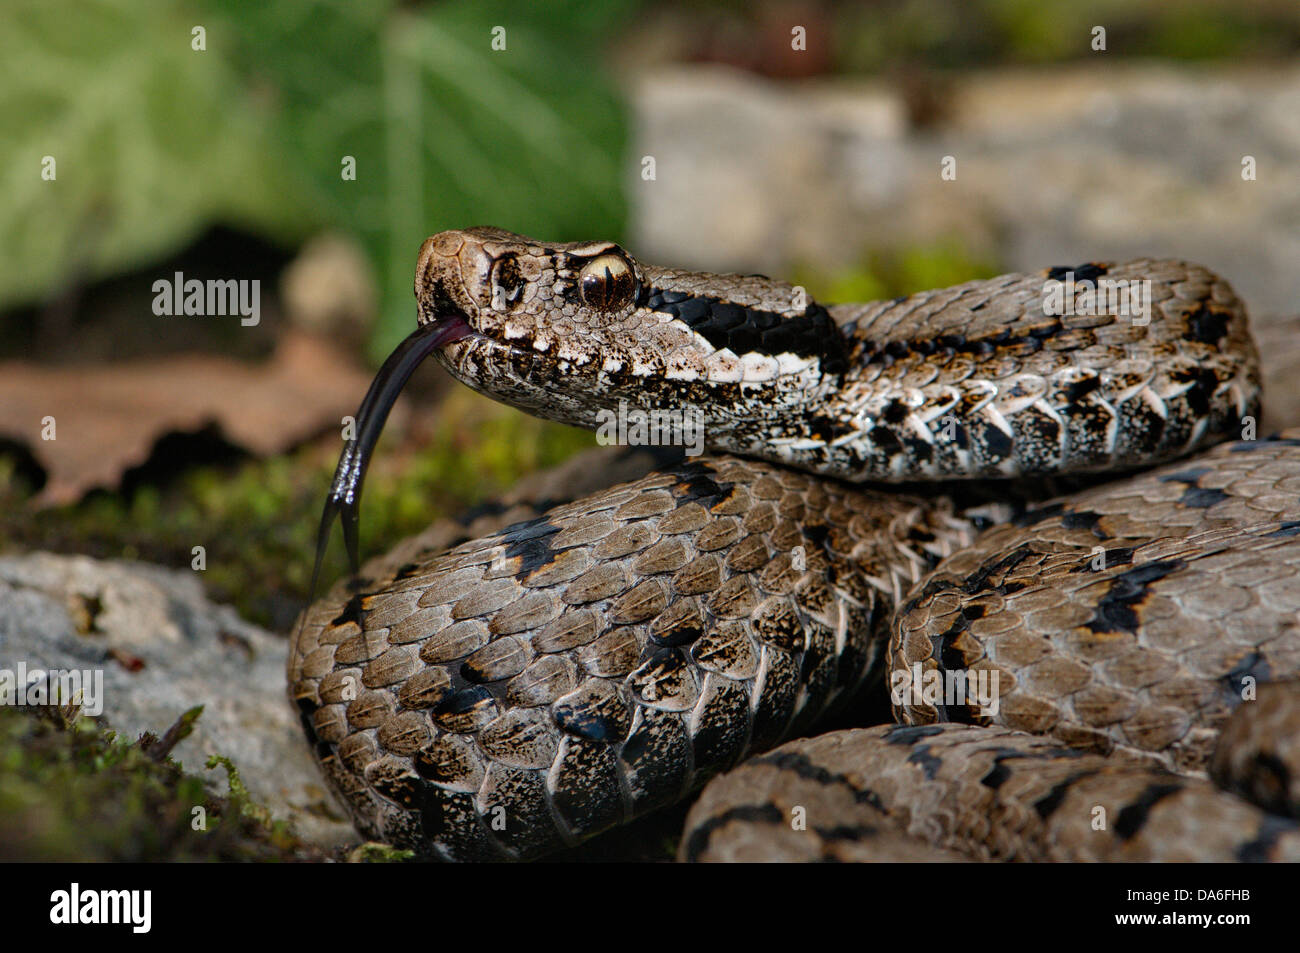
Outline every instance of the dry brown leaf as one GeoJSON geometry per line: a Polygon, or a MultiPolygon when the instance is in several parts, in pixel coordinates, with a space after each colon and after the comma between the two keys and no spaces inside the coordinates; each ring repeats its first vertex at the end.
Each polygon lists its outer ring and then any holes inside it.
{"type": "Polygon", "coordinates": [[[0,362],[0,436],[26,445],[48,474],[48,480],[36,502],[43,505],[73,502],[93,487],[116,487],[125,472],[147,460],[158,438],[170,432],[195,433],[214,423],[227,441],[259,456],[277,454],[334,426],[356,409],[370,382],[369,373],[327,340],[292,330],[282,339],[270,361],[258,365],[205,354],[176,355],[97,366],[41,366],[19,361],[0,362]],[[54,418],[54,439],[43,439],[46,418],[54,418]]]}

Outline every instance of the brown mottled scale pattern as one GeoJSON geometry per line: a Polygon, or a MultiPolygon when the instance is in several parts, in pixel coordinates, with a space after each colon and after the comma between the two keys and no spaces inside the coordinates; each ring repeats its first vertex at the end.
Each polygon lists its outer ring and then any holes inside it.
{"type": "Polygon", "coordinates": [[[1237,709],[1222,726],[1209,771],[1216,783],[1277,814],[1300,819],[1300,690],[1292,681],[1260,685],[1257,692],[1237,709]]]}
{"type": "Polygon", "coordinates": [[[1151,861],[1300,861],[1300,681],[1296,680],[1300,637],[1300,431],[1223,445],[1202,456],[1072,495],[981,534],[973,545],[950,556],[916,587],[895,617],[890,672],[999,671],[999,712],[985,715],[971,705],[937,705],[907,697],[894,711],[904,725],[835,733],[788,744],[748,762],[707,786],[687,820],[680,856],[693,860],[892,859],[897,834],[914,836],[919,860],[937,849],[980,860],[1151,861]],[[804,829],[790,826],[797,806],[804,829]]]}
{"type": "Polygon", "coordinates": [[[950,557],[907,598],[896,618],[891,644],[890,670],[943,676],[970,670],[996,673],[999,697],[996,714],[968,705],[940,707],[907,690],[895,707],[896,719],[916,725],[958,720],[1051,735],[1069,744],[1102,752],[1123,747],[1176,769],[1203,770],[1222,722],[1254,684],[1300,675],[1300,432],[1280,438],[1224,444],[1193,460],[1166,466],[1073,495],[984,533],[973,546],[950,557]]]}
{"type": "Polygon", "coordinates": [[[856,479],[907,479],[1075,472],[1146,464],[1176,457],[1218,435],[1238,431],[1242,416],[1258,416],[1259,374],[1244,307],[1226,281],[1208,269],[1180,260],[1137,259],[1120,263],[1096,263],[978,281],[894,300],[832,307],[833,314],[854,343],[854,371],[827,400],[824,416],[849,421],[867,434],[865,446],[849,442],[809,451],[791,463],[856,479]],[[1083,279],[1149,289],[1144,315],[1125,314],[1118,300],[1088,313],[1069,313],[1083,298],[1066,297],[1060,314],[1044,315],[1045,285],[1068,272],[1075,273],[1077,295],[1083,279]]]}
{"type": "Polygon", "coordinates": [[[680,465],[551,509],[541,516],[397,567],[380,579],[371,568],[311,607],[294,641],[289,685],[324,769],[365,833],[434,858],[477,859],[528,857],[561,847],[672,801],[747,755],[809,728],[829,707],[852,696],[878,665],[893,605],[927,567],[971,538],[968,526],[939,504],[865,490],[738,458],[717,457],[680,465]]]}
{"type": "Polygon", "coordinates": [[[1008,728],[945,724],[842,730],[786,744],[709,783],[688,815],[679,855],[685,861],[747,860],[758,861],[945,859],[953,855],[980,861],[1166,862],[1221,862],[1300,861],[1300,823],[1268,812],[1197,777],[1171,772],[1118,751],[1107,758],[1008,728]],[[898,857],[899,837],[913,838],[915,854],[898,857]]]}

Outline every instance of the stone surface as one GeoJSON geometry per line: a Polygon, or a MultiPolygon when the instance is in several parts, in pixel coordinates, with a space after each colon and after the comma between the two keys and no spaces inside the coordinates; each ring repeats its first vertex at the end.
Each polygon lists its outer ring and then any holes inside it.
{"type": "Polygon", "coordinates": [[[231,757],[251,794],[277,818],[289,819],[302,838],[325,847],[359,840],[320,779],[284,690],[287,641],[243,621],[231,608],[210,603],[204,596],[198,572],[40,552],[0,558],[0,669],[17,673],[20,662],[29,670],[98,670],[103,672],[103,719],[114,729],[132,739],[147,730],[161,736],[182,713],[196,705],[205,706],[193,733],[174,748],[171,756],[190,773],[206,779],[216,794],[226,794],[226,772],[204,768],[210,754],[231,757]]]}
{"type": "Polygon", "coordinates": [[[902,92],[884,84],[837,78],[784,85],[715,67],[678,67],[646,74],[633,87],[632,250],[658,263],[786,276],[797,263],[833,269],[853,264],[868,250],[941,242],[955,237],[1011,270],[1144,255],[1189,258],[1230,278],[1259,327],[1293,311],[1300,296],[1300,187],[1294,171],[1300,158],[1300,69],[1182,68],[1112,63],[1101,56],[1090,66],[964,74],[948,78],[943,119],[922,129],[912,127],[902,92]],[[939,173],[944,156],[956,159],[956,180],[944,182],[939,173]],[[1242,181],[1242,157],[1256,159],[1257,180],[1242,181]],[[655,180],[641,178],[643,156],[655,157],[655,180]]]}

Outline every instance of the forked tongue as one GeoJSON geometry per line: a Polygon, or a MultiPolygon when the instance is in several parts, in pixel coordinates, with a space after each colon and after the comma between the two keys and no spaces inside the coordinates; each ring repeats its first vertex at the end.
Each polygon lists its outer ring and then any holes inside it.
{"type": "Polygon", "coordinates": [[[373,450],[392,407],[412,373],[438,347],[465,335],[469,331],[463,321],[453,319],[423,324],[402,341],[384,363],[371,384],[356,414],[355,437],[345,442],[322,514],[308,605],[314,600],[334,518],[340,517],[351,570],[354,575],[359,571],[359,509],[364,479],[373,450]]]}

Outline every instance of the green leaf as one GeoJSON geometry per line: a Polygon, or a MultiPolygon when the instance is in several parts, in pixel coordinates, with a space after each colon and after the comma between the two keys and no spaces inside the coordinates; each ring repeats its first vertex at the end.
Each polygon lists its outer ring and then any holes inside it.
{"type": "Polygon", "coordinates": [[[208,29],[206,51],[193,50],[191,30],[206,19],[179,5],[150,0],[19,0],[0,6],[0,184],[7,201],[0,208],[0,307],[39,300],[69,280],[98,278],[152,261],[187,241],[215,220],[243,226],[283,240],[302,236],[314,223],[279,171],[286,168],[268,134],[267,115],[222,53],[225,38],[208,29]]]}
{"type": "Polygon", "coordinates": [[[492,224],[551,240],[618,236],[624,227],[623,152],[626,124],[621,104],[599,70],[598,47],[630,9],[627,0],[615,0],[594,10],[573,1],[518,5],[491,0],[410,8],[380,1],[239,7],[240,64],[251,74],[260,71],[273,78],[283,111],[285,139],[312,188],[313,200],[337,222],[360,236],[375,261],[384,292],[381,326],[374,342],[376,356],[385,353],[414,326],[411,292],[414,260],[423,238],[444,228],[492,224]],[[356,180],[343,179],[344,157],[355,159],[356,180]],[[505,50],[493,50],[494,29],[504,28],[505,50]]]}

